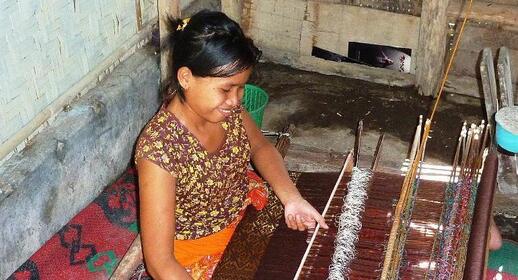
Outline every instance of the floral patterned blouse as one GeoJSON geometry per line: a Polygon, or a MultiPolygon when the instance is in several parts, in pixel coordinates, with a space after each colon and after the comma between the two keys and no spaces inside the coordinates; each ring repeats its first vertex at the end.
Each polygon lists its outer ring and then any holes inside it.
{"type": "Polygon", "coordinates": [[[136,146],[135,159],[142,158],[149,160],[176,177],[176,208],[175,212],[176,224],[175,238],[179,240],[200,238],[220,231],[236,219],[239,213],[243,208],[248,190],[247,166],[250,160],[250,145],[243,125],[240,111],[232,114],[221,124],[226,134],[225,142],[218,151],[209,154],[199,141],[174,115],[162,107],[146,126],[140,136],[136,146]]]}

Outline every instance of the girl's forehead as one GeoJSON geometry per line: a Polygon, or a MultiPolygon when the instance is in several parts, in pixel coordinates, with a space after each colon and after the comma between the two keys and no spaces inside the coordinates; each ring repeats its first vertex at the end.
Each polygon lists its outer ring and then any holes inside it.
{"type": "Polygon", "coordinates": [[[247,81],[251,73],[251,69],[247,69],[247,70],[237,73],[234,75],[227,77],[207,77],[207,82],[222,84],[235,86],[233,85],[244,85],[247,81]]]}

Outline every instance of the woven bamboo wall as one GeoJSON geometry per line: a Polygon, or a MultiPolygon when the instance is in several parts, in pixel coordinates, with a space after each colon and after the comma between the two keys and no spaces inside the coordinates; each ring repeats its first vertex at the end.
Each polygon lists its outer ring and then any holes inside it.
{"type": "MultiPolygon", "coordinates": [[[[62,0],[43,1],[25,0],[0,0],[0,53],[0,128],[0,145],[30,121],[35,116],[111,54],[115,50],[137,32],[136,11],[136,0],[111,1],[103,0],[80,1],[62,0]]],[[[143,25],[147,24],[157,15],[156,0],[140,0],[143,25]]]]}

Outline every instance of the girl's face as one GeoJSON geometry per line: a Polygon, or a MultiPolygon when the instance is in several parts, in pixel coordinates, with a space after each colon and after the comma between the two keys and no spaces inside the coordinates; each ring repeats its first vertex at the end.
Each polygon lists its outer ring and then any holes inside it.
{"type": "Polygon", "coordinates": [[[194,76],[188,68],[183,67],[178,70],[180,85],[184,88],[185,102],[194,113],[203,120],[215,123],[225,120],[241,103],[243,97],[245,84],[248,80],[252,70],[251,68],[229,77],[200,77],[194,76]]]}

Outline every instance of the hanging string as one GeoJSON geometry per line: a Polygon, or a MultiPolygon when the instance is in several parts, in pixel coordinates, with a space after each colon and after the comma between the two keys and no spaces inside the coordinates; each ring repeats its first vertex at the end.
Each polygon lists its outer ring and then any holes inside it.
{"type": "Polygon", "coordinates": [[[450,71],[452,66],[458,49],[460,44],[461,38],[463,34],[467,20],[471,14],[472,10],[472,6],[473,0],[469,0],[468,6],[466,12],[466,14],[464,18],[451,55],[448,64],[443,78],[441,84],[439,91],[432,110],[429,119],[433,121],[438,104],[441,97],[443,93],[448,77],[450,71]]]}

